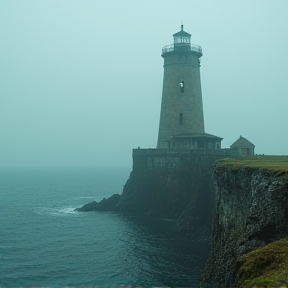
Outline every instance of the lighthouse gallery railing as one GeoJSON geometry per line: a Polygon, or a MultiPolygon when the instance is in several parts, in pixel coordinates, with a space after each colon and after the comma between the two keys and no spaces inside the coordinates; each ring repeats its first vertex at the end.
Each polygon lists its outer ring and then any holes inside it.
{"type": "MultiPolygon", "coordinates": [[[[169,45],[165,46],[162,49],[162,55],[168,52],[170,52],[174,51],[175,47],[174,48],[174,44],[169,45]]],[[[191,44],[190,47],[191,51],[198,52],[196,53],[201,53],[202,55],[202,50],[201,46],[195,44],[191,44]]]]}

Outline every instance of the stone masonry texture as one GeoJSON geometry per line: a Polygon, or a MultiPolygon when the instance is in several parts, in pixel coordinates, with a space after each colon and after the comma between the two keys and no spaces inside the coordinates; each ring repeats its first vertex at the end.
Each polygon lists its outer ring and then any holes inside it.
{"type": "Polygon", "coordinates": [[[199,54],[193,51],[174,51],[164,54],[164,72],[162,98],[160,120],[158,138],[157,149],[164,149],[168,148],[167,140],[175,135],[190,133],[204,133],[204,122],[202,98],[200,74],[199,54]],[[180,93],[180,82],[184,81],[184,93],[180,93]],[[183,123],[180,125],[179,116],[181,112],[183,116],[183,123]]]}

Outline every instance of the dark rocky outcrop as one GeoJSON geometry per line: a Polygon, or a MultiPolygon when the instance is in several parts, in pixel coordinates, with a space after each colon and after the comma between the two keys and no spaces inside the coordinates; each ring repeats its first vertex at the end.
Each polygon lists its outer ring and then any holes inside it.
{"type": "Polygon", "coordinates": [[[75,209],[75,211],[83,212],[98,211],[117,211],[117,203],[118,203],[120,199],[120,195],[118,194],[113,194],[112,196],[107,199],[105,198],[99,202],[94,201],[87,204],[86,204],[80,208],[75,209]]]}
{"type": "Polygon", "coordinates": [[[129,178],[125,185],[121,196],[113,195],[110,199],[105,199],[98,203],[93,202],[83,206],[77,211],[107,210],[118,211],[174,220],[176,224],[176,229],[184,234],[193,236],[195,240],[206,239],[210,239],[214,207],[214,193],[212,179],[212,169],[216,158],[210,155],[190,153],[185,154],[181,153],[174,153],[166,154],[158,150],[149,150],[135,149],[133,152],[133,168],[129,178]]]}
{"type": "Polygon", "coordinates": [[[214,171],[214,176],[216,192],[216,212],[212,235],[212,251],[207,266],[205,279],[208,281],[215,280],[219,283],[229,284],[234,282],[237,271],[236,260],[242,255],[266,244],[288,236],[288,180],[287,173],[256,167],[252,165],[245,165],[245,160],[236,162],[232,164],[224,161],[218,163],[214,171]]]}

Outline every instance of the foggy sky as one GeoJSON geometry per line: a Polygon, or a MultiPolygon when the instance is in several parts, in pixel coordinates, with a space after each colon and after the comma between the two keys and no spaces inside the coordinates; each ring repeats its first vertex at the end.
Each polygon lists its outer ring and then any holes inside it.
{"type": "Polygon", "coordinates": [[[192,35],[192,43],[202,46],[201,71],[202,91],[206,132],[223,138],[222,147],[227,148],[242,135],[256,145],[255,153],[280,155],[288,153],[288,53],[287,18],[288,0],[195,1],[163,0],[152,1],[70,0],[0,0],[0,166],[73,166],[132,165],[132,148],[156,148],[160,112],[163,72],[162,47],[173,42],[172,35],[180,30],[180,24],[184,23],[184,30],[192,35]]]}

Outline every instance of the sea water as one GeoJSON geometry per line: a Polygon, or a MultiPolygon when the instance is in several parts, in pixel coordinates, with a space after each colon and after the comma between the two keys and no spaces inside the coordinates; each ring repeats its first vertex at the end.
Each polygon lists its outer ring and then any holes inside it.
{"type": "Polygon", "coordinates": [[[112,212],[76,212],[74,209],[94,200],[98,201],[115,193],[121,193],[124,185],[129,176],[130,168],[105,168],[1,168],[0,174],[0,287],[95,287],[141,286],[145,287],[160,286],[177,286],[194,287],[198,286],[198,280],[208,254],[207,244],[193,242],[174,233],[170,221],[136,217],[112,212]]]}

